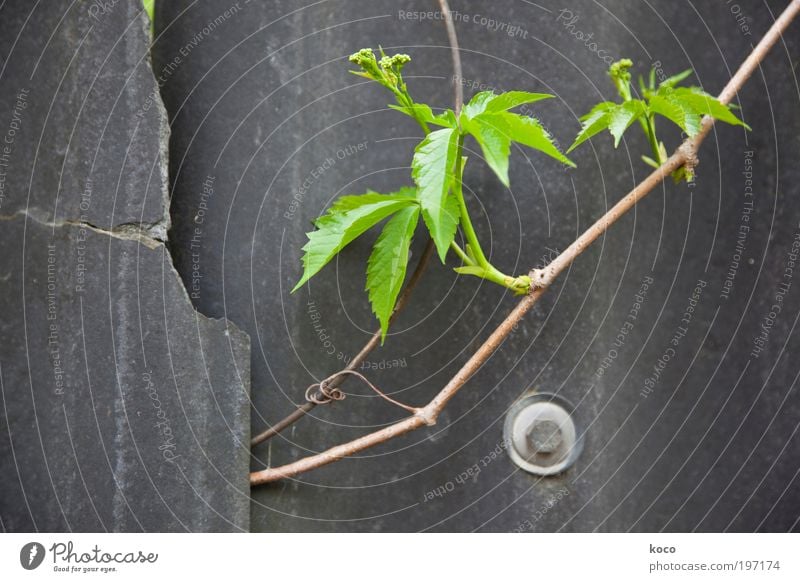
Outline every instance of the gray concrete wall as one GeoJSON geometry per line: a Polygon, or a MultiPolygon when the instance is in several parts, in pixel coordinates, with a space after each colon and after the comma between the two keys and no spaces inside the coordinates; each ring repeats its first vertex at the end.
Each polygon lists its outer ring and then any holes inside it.
{"type": "MultiPolygon", "coordinates": [[[[454,81],[443,22],[407,14],[435,9],[434,2],[331,0],[323,3],[171,0],[158,3],[150,66],[146,20],[133,0],[102,10],[90,2],[47,7],[8,0],[0,9],[0,136],[15,132],[0,213],[1,386],[0,445],[0,524],[5,530],[524,531],[783,531],[795,529],[800,515],[796,335],[800,290],[785,271],[800,224],[796,182],[800,113],[795,68],[799,47],[796,23],[737,98],[740,114],[754,131],[719,125],[704,144],[695,187],[666,183],[581,256],[440,417],[439,423],[314,472],[248,492],[247,470],[282,464],[394,422],[404,414],[350,382],[347,401],[316,409],[312,416],[249,455],[248,437],[280,419],[302,401],[306,386],[341,368],[376,327],[364,291],[364,265],[374,234],[357,241],[298,294],[288,292],[300,275],[300,250],[311,222],[337,195],[409,185],[409,163],[420,134],[413,122],[388,109],[385,91],[348,74],[347,56],[364,45],[409,53],[408,81],[414,96],[437,107],[451,106],[454,81]],[[532,390],[558,393],[575,403],[587,444],[575,467],[557,477],[537,478],[518,470],[503,451],[502,421],[515,400],[532,390]],[[698,280],[705,284],[694,318],[650,394],[641,393],[674,335],[698,280]],[[654,279],[624,345],[613,344],[645,277],[654,279]],[[792,282],[757,358],[752,350],[783,282],[792,282]],[[744,202],[749,179],[754,193],[752,214],[744,202]],[[158,410],[169,418],[170,442],[158,410]]],[[[717,93],[786,1],[694,2],[509,2],[454,1],[468,98],[480,87],[550,92],[557,98],[531,107],[564,147],[580,128],[577,118],[598,100],[614,98],[604,58],[631,57],[641,72],[660,61],[671,74],[693,65],[697,84],[717,93]]],[[[495,265],[519,273],[552,257],[648,173],[639,158],[648,145],[632,130],[616,151],[605,134],[575,152],[576,171],[526,149],[512,153],[511,189],[503,188],[469,143],[468,204],[495,265]]],[[[427,403],[512,307],[515,299],[491,284],[456,276],[448,266],[433,263],[384,345],[370,357],[369,379],[409,404],[427,403]]],[[[680,137],[661,122],[663,139],[673,148],[680,137]]],[[[420,229],[411,250],[417,258],[426,240],[420,229]]]]}

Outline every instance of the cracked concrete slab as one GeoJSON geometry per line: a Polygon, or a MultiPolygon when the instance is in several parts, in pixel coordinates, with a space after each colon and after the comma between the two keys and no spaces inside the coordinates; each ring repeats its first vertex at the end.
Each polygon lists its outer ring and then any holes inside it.
{"type": "Polygon", "coordinates": [[[0,72],[0,179],[0,367],[0,529],[8,531],[240,531],[249,529],[249,336],[225,320],[208,318],[195,311],[165,245],[169,219],[167,180],[168,124],[149,60],[149,23],[137,0],[110,3],[61,3],[44,6],[12,1],[0,7],[0,53],[5,57],[0,72]]]}
{"type": "Polygon", "coordinates": [[[0,305],[4,317],[0,323],[0,334],[7,339],[0,347],[2,398],[0,448],[5,468],[0,473],[0,517],[6,531],[224,531],[248,529],[248,474],[240,470],[248,461],[249,340],[246,335],[223,320],[212,320],[196,313],[163,245],[150,247],[81,226],[43,224],[21,215],[3,223],[1,242],[24,241],[24,252],[8,256],[0,269],[3,290],[0,305]]]}
{"type": "Polygon", "coordinates": [[[0,474],[0,518],[7,531],[216,531],[247,530],[249,493],[245,468],[249,458],[248,437],[249,340],[245,334],[223,320],[211,320],[195,312],[163,245],[148,247],[136,241],[117,238],[83,226],[43,224],[21,215],[3,223],[0,245],[21,240],[24,252],[9,254],[0,269],[1,286],[0,311],[5,315],[0,322],[0,375],[2,382],[0,452],[5,464],[0,474]]]}

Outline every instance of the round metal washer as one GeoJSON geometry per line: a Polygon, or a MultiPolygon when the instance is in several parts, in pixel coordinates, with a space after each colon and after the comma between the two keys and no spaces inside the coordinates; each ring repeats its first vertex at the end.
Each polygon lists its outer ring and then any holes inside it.
{"type": "Polygon", "coordinates": [[[546,476],[558,474],[572,466],[583,450],[583,431],[574,416],[575,407],[563,397],[549,393],[532,393],[516,402],[508,412],[504,425],[504,436],[509,456],[515,464],[525,471],[535,475],[546,476]]]}

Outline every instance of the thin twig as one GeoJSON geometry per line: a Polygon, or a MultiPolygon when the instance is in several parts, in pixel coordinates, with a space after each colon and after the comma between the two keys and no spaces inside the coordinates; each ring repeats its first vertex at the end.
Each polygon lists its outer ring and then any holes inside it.
{"type": "MultiPolygon", "coordinates": [[[[395,308],[389,322],[394,320],[401,310],[406,306],[411,295],[427,266],[433,253],[434,247],[433,241],[429,239],[417,264],[409,280],[397,301],[395,308]]],[[[316,407],[317,403],[310,401],[299,406],[290,414],[251,439],[251,447],[255,446],[278,434],[300,419],[316,407]]],[[[334,389],[339,387],[345,379],[345,373],[353,371],[363,363],[371,351],[380,344],[381,334],[381,329],[377,329],[361,350],[348,364],[328,385],[329,389],[334,389]]]]}
{"type": "MultiPolygon", "coordinates": [[[[524,297],[484,343],[431,402],[412,416],[382,429],[349,442],[283,466],[275,467],[251,473],[249,482],[254,486],[286,478],[323,466],[416,429],[422,426],[435,424],[437,417],[447,403],[479,369],[512,331],[514,327],[542,296],[554,278],[570,265],[585,249],[639,201],[696,153],[698,147],[709,133],[714,121],[709,117],[705,117],[701,131],[697,136],[684,142],[671,157],[621,200],[544,269],[531,271],[531,275],[536,285],[529,294],[524,297]]],[[[800,11],[800,0],[792,0],[719,95],[719,100],[728,104],[756,69],[790,23],[800,11]]]]}
{"type": "MultiPolygon", "coordinates": [[[[458,119],[463,104],[462,69],[459,46],[451,12],[447,0],[438,0],[441,10],[444,15],[451,52],[454,78],[454,110],[458,119]]],[[[429,239],[418,263],[407,284],[398,299],[389,323],[393,322],[398,313],[404,309],[414,288],[427,267],[434,249],[434,242],[429,239]]],[[[309,401],[299,406],[287,416],[251,439],[251,447],[256,446],[281,432],[300,419],[316,407],[317,402],[309,401]]],[[[379,345],[383,332],[378,328],[362,349],[348,364],[328,385],[328,389],[335,389],[343,383],[346,378],[346,373],[354,370],[361,365],[372,350],[379,345]]]]}
{"type": "Polygon", "coordinates": [[[454,112],[458,120],[463,104],[463,86],[462,82],[463,78],[459,45],[452,15],[447,0],[438,0],[441,11],[444,16],[451,52],[453,66],[454,102],[454,112]]]}

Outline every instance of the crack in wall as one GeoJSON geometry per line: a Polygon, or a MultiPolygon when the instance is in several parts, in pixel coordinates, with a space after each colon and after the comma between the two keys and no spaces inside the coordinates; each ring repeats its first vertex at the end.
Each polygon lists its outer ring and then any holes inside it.
{"type": "Polygon", "coordinates": [[[129,223],[117,225],[109,229],[102,228],[88,222],[68,219],[60,219],[52,220],[42,215],[45,213],[33,208],[19,210],[10,215],[0,215],[0,221],[10,221],[25,217],[39,224],[53,228],[60,228],[67,226],[87,229],[94,232],[122,240],[131,240],[141,243],[152,250],[166,243],[165,239],[157,236],[163,227],[160,223],[153,225],[133,224],[129,223]]]}

